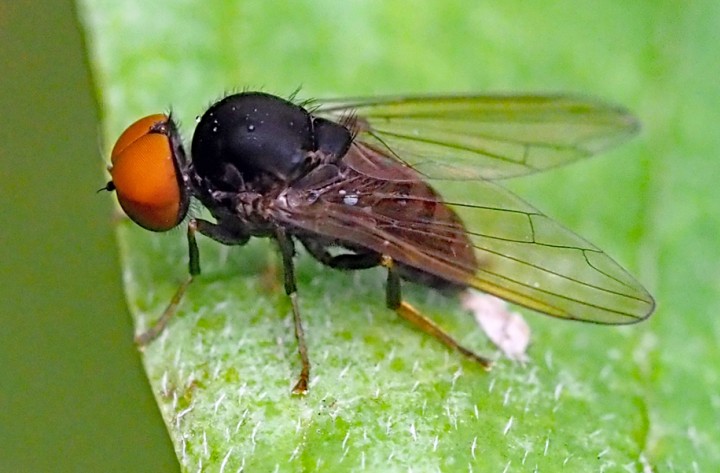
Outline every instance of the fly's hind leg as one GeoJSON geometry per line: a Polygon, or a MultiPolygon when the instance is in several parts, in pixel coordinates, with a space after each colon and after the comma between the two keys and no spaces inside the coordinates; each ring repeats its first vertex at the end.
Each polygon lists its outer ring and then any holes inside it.
{"type": "Polygon", "coordinates": [[[311,239],[301,239],[300,241],[310,254],[318,261],[332,268],[343,270],[357,270],[368,269],[380,265],[383,257],[378,253],[369,251],[367,252],[361,252],[345,253],[337,255],[331,255],[326,246],[311,239]]]}
{"type": "Polygon", "coordinates": [[[393,310],[401,317],[410,322],[423,331],[437,339],[446,346],[459,352],[465,356],[480,364],[484,369],[489,370],[492,365],[492,361],[475,353],[461,345],[438,325],[434,322],[422,314],[410,304],[402,300],[400,276],[394,263],[393,259],[387,256],[382,256],[380,264],[388,269],[388,276],[386,290],[386,302],[388,307],[393,310]]]}

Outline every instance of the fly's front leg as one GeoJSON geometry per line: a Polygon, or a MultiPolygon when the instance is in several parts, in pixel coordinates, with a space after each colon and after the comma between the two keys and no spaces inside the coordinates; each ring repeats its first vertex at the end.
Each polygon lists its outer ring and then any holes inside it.
{"type": "Polygon", "coordinates": [[[158,337],[166,327],[171,318],[174,316],[181,301],[187,289],[192,282],[195,276],[200,275],[200,269],[199,252],[195,236],[197,229],[197,222],[191,219],[188,224],[187,235],[189,254],[189,272],[188,276],[178,288],[172,298],[170,302],[158,320],[148,329],[135,337],[135,343],[142,347],[147,345],[158,337]]]}
{"type": "Polygon", "coordinates": [[[199,251],[195,236],[198,232],[215,240],[228,245],[242,245],[248,241],[248,236],[242,233],[235,233],[213,223],[200,219],[191,219],[188,223],[187,235],[189,256],[189,275],[178,288],[160,318],[148,329],[135,337],[135,342],[142,347],[147,345],[158,337],[164,330],[176,312],[181,301],[189,286],[197,275],[201,274],[199,251]]]}
{"type": "Polygon", "coordinates": [[[297,291],[293,260],[294,254],[294,249],[293,242],[283,229],[277,229],[275,236],[278,242],[283,262],[285,292],[289,297],[291,302],[294,322],[295,333],[298,345],[298,351],[301,362],[301,371],[297,382],[292,390],[293,394],[303,395],[307,394],[310,374],[310,365],[298,302],[297,291]]]}
{"type": "Polygon", "coordinates": [[[402,300],[400,276],[394,263],[393,259],[387,256],[382,256],[381,261],[381,265],[388,269],[388,274],[386,290],[386,302],[388,307],[393,310],[400,316],[413,324],[426,333],[434,337],[450,348],[455,350],[467,357],[480,364],[484,369],[489,370],[492,365],[492,361],[475,353],[461,345],[438,325],[434,322],[422,314],[410,304],[402,300]]]}

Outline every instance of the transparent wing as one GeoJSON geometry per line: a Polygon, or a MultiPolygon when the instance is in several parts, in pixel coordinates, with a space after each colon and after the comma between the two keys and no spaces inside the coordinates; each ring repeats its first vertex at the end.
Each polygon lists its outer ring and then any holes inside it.
{"type": "Polygon", "coordinates": [[[380,151],[394,156],[412,167],[424,176],[443,179],[502,179],[535,172],[564,164],[600,152],[632,136],[640,128],[636,119],[624,109],[586,98],[560,95],[499,96],[415,96],[321,101],[313,113],[351,126],[357,133],[357,139],[380,151]]]}
{"type": "MultiPolygon", "coordinates": [[[[654,309],[654,301],[644,287],[621,266],[600,249],[545,215],[500,185],[485,181],[473,185],[471,203],[448,203],[449,207],[456,211],[466,224],[468,234],[476,251],[479,264],[469,283],[473,287],[510,301],[554,316],[607,324],[626,324],[644,320],[654,309]]],[[[434,231],[430,222],[426,222],[426,231],[434,231]]],[[[441,254],[434,254],[434,258],[443,258],[441,254]]]]}
{"type": "MultiPolygon", "coordinates": [[[[469,201],[461,203],[439,202],[428,190],[427,184],[417,180],[417,192],[408,187],[397,193],[390,181],[380,181],[363,173],[309,192],[311,199],[288,199],[293,205],[279,209],[276,218],[306,231],[371,249],[412,267],[454,282],[476,288],[514,303],[557,317],[607,324],[625,324],[637,322],[649,316],[654,307],[654,301],[647,291],[626,271],[601,250],[552,220],[498,184],[482,180],[473,182],[471,191],[465,182],[460,190],[469,201]],[[466,254],[452,249],[473,246],[475,258],[462,257],[466,254]],[[446,208],[452,209],[461,219],[449,217],[446,208]]],[[[362,144],[355,144],[349,152],[370,156],[362,144]]]]}

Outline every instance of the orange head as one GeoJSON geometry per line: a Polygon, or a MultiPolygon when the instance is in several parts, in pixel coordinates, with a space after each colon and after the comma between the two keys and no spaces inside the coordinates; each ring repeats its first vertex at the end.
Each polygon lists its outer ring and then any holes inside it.
{"type": "Polygon", "coordinates": [[[158,232],[170,230],[179,224],[184,218],[188,210],[189,196],[184,182],[183,171],[185,159],[176,126],[171,117],[164,114],[156,114],[141,118],[127,128],[116,141],[111,154],[111,165],[108,169],[112,179],[105,188],[110,191],[115,190],[121,207],[134,222],[146,229],[158,232]]]}

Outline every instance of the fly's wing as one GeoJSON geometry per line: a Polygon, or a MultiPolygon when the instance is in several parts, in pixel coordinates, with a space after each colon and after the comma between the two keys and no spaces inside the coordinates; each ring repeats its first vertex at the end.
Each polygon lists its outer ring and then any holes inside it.
{"type": "MultiPolygon", "coordinates": [[[[393,186],[398,181],[382,180],[355,172],[352,177],[315,189],[304,189],[296,196],[286,199],[285,207],[276,209],[275,218],[302,230],[373,250],[405,264],[450,281],[478,289],[517,304],[557,317],[607,324],[625,324],[637,322],[650,315],[655,302],[645,289],[619,265],[599,249],[547,217],[504,188],[492,182],[480,180],[472,183],[472,201],[462,203],[438,202],[428,185],[418,180],[417,193],[407,186],[399,193],[393,186]],[[436,218],[437,212],[432,211],[438,204],[457,213],[462,218],[436,218]],[[452,249],[473,246],[475,258],[469,258],[465,252],[452,249]],[[402,208],[423,208],[431,210],[405,212],[402,208]]],[[[389,161],[361,143],[354,143],[348,153],[352,159],[362,154],[364,161],[378,159],[385,174],[389,161]]],[[[408,168],[396,162],[398,172],[408,182],[408,168]]]]}
{"type": "Polygon", "coordinates": [[[426,177],[442,179],[502,179],[531,173],[551,168],[600,152],[632,136],[639,128],[638,121],[624,109],[586,98],[558,95],[536,96],[417,96],[321,101],[313,113],[347,125],[357,133],[357,138],[382,153],[404,162],[426,177]]]}

